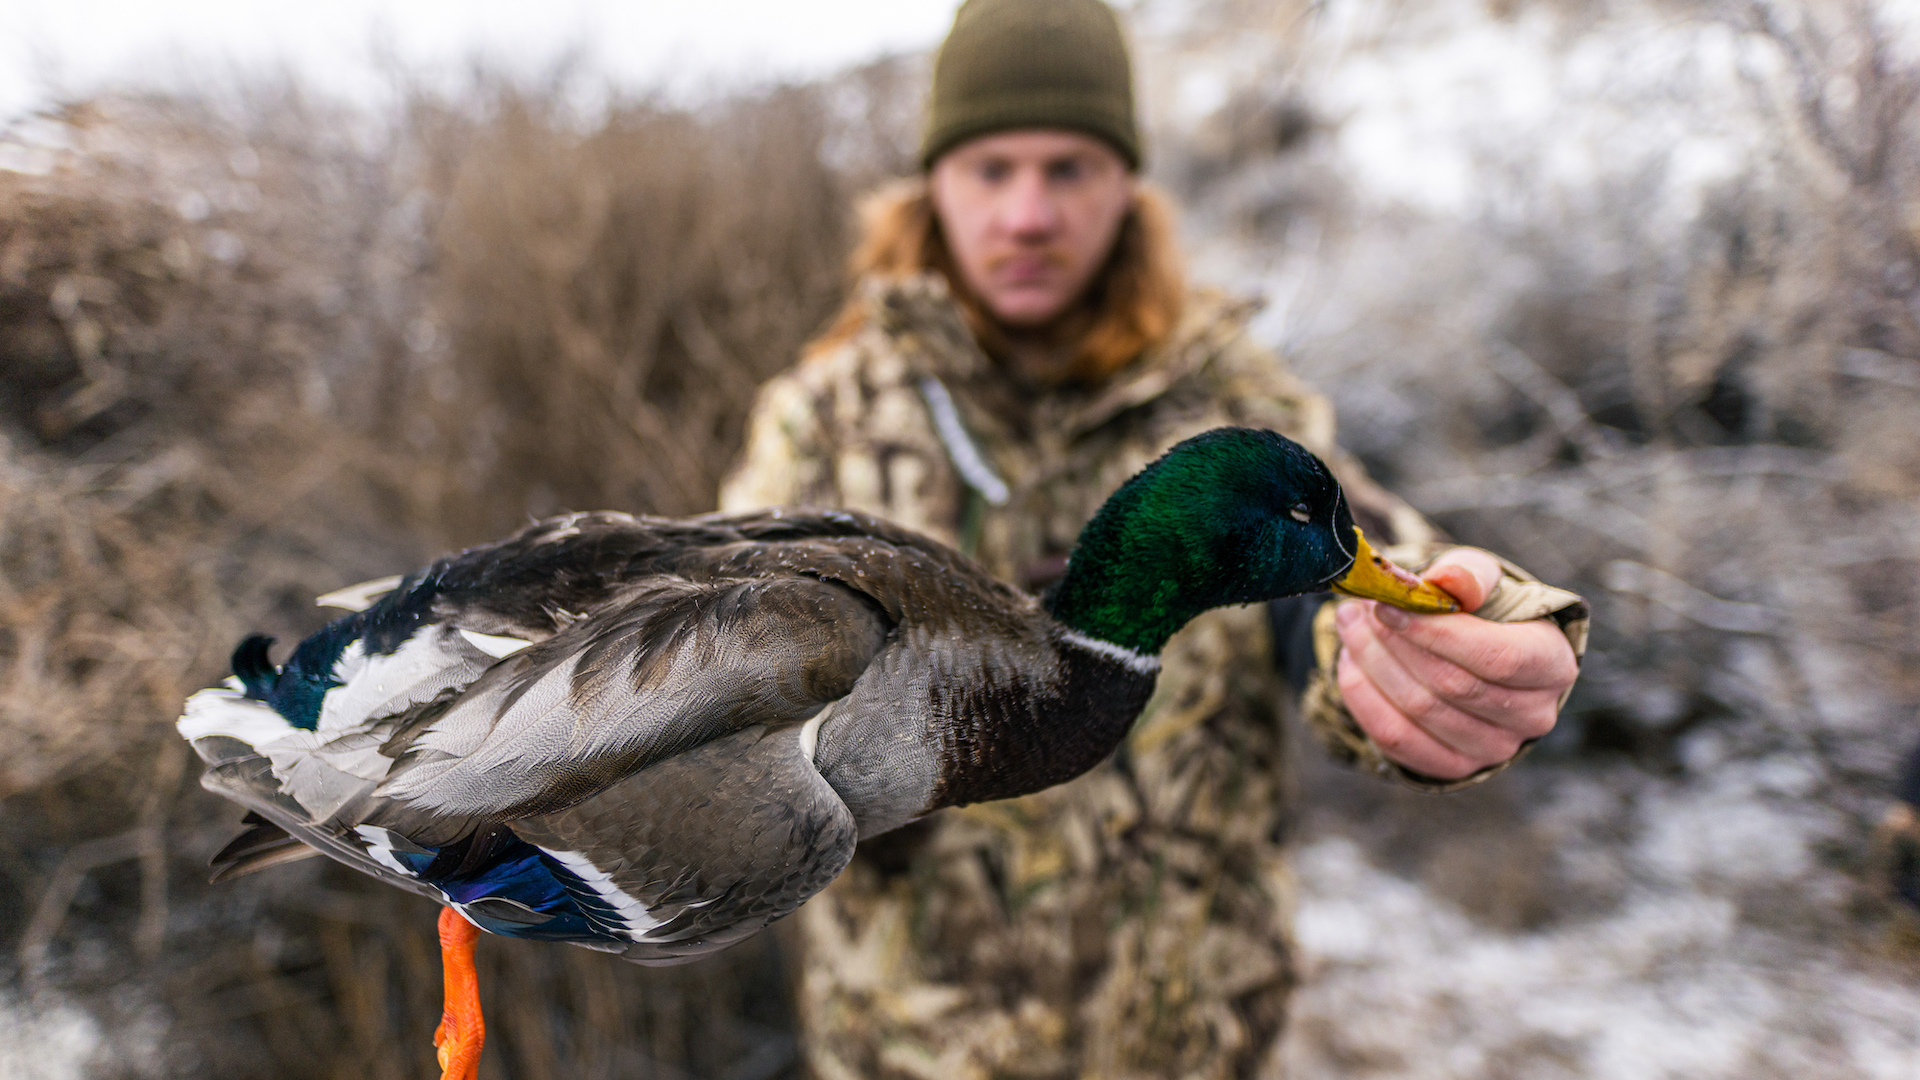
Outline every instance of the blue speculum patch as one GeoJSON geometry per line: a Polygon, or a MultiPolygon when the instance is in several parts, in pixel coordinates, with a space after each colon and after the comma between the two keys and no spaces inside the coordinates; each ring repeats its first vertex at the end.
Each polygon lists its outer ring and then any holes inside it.
{"type": "Polygon", "coordinates": [[[463,906],[469,918],[486,931],[504,936],[549,941],[626,941],[608,930],[622,924],[616,911],[570,870],[536,846],[511,836],[481,869],[458,875],[431,873],[431,867],[441,852],[429,849],[423,852],[392,851],[392,856],[419,879],[440,889],[450,900],[463,906]],[[547,918],[543,921],[533,922],[489,914],[482,900],[506,900],[547,918]]]}

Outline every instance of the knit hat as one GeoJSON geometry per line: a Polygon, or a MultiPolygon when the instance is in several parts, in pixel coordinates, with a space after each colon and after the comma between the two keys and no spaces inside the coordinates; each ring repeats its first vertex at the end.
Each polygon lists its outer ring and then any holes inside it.
{"type": "Polygon", "coordinates": [[[936,58],[921,160],[928,169],[942,153],[973,137],[1009,129],[1045,127],[1080,131],[1104,139],[1136,170],[1142,158],[1134,116],[1130,61],[1116,13],[1100,0],[967,0],[958,11],[952,28],[936,58]]]}

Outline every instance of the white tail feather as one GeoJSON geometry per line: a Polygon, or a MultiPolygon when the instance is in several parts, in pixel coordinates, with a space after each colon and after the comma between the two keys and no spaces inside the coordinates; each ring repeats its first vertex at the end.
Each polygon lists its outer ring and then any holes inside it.
{"type": "Polygon", "coordinates": [[[404,579],[401,575],[393,575],[358,584],[324,594],[316,598],[317,606],[334,608],[355,612],[362,611],[371,606],[381,596],[396,589],[404,579]]]}
{"type": "Polygon", "coordinates": [[[213,735],[224,735],[258,748],[295,733],[297,729],[265,703],[245,697],[234,689],[210,688],[196,693],[187,700],[183,713],[176,725],[181,735],[190,741],[213,735]]]}

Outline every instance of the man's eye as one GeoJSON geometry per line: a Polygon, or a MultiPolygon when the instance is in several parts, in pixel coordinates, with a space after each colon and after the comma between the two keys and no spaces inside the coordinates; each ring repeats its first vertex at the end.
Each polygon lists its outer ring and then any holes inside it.
{"type": "Polygon", "coordinates": [[[989,161],[982,164],[979,168],[979,174],[982,180],[991,183],[1000,183],[1010,176],[1012,169],[1010,163],[1002,161],[989,161]]]}
{"type": "Polygon", "coordinates": [[[1080,162],[1076,159],[1066,159],[1049,162],[1046,170],[1048,178],[1057,181],[1071,181],[1079,179],[1084,171],[1080,162]]]}
{"type": "Polygon", "coordinates": [[[1304,503],[1298,503],[1290,508],[1290,516],[1297,522],[1305,523],[1309,521],[1311,516],[1309,507],[1304,503]]]}

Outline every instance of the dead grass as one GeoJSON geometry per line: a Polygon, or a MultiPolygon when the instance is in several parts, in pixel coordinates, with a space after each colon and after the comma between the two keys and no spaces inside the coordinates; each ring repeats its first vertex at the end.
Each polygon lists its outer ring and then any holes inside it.
{"type": "Polygon", "coordinates": [[[591,130],[577,131],[550,101],[497,84],[477,105],[417,104],[412,124],[428,134],[420,150],[434,190],[435,270],[429,324],[445,328],[445,343],[416,351],[406,370],[406,426],[394,434],[426,442],[422,465],[445,477],[430,486],[428,516],[476,536],[510,527],[524,514],[583,507],[634,508],[675,515],[707,510],[738,439],[744,413],[758,384],[788,364],[837,301],[846,231],[847,182],[820,161],[829,123],[818,89],[793,89],[695,114],[639,106],[626,108],[591,130]]]}

